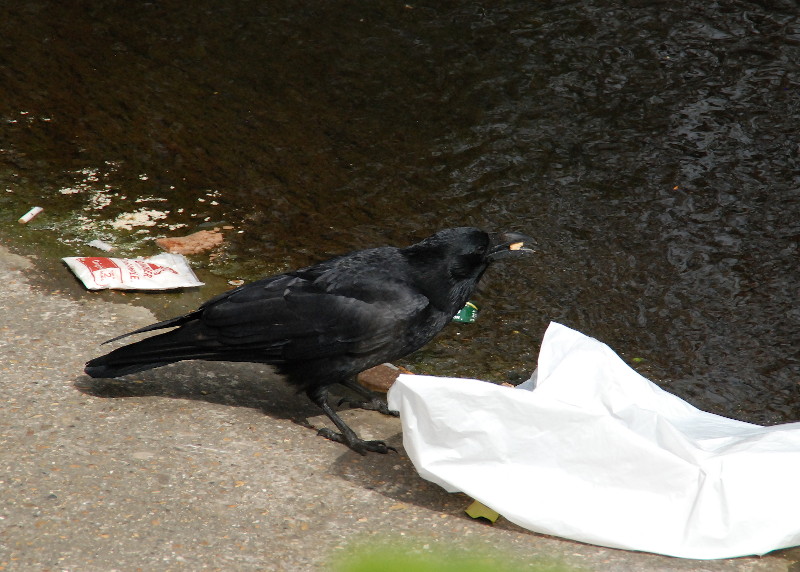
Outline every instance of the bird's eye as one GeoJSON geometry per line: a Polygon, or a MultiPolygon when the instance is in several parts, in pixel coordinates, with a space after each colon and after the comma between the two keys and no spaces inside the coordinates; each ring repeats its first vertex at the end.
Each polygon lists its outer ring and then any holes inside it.
{"type": "Polygon", "coordinates": [[[480,245],[482,246],[478,246],[475,250],[476,254],[482,255],[486,253],[487,247],[484,245],[480,245]]]}

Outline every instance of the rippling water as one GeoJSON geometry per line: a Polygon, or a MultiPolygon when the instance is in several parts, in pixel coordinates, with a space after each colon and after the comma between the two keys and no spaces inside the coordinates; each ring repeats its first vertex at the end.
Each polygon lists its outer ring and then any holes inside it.
{"type": "Polygon", "coordinates": [[[115,242],[126,255],[155,252],[152,237],[186,233],[223,222],[235,227],[217,258],[196,257],[193,262],[208,274],[248,279],[302,265],[350,249],[389,243],[406,244],[441,227],[470,224],[494,230],[518,229],[539,238],[539,254],[525,261],[493,267],[476,299],[483,311],[477,324],[456,326],[407,363],[421,371],[504,380],[528,376],[546,323],[554,319],[603,340],[661,385],[705,409],[758,423],[800,420],[800,328],[798,252],[800,229],[800,34],[796,2],[491,2],[255,2],[129,2],[101,0],[89,3],[24,1],[0,8],[0,211],[7,240],[50,258],[87,251],[86,242],[97,237],[115,242]],[[46,211],[24,229],[14,221],[35,203],[46,211]],[[131,212],[150,226],[125,226],[131,212]]]}

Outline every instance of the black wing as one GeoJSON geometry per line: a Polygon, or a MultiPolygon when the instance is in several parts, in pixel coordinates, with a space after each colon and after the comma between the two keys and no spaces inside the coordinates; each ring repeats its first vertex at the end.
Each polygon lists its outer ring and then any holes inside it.
{"type": "MultiPolygon", "coordinates": [[[[341,356],[362,356],[370,354],[384,360],[412,351],[421,344],[409,341],[409,333],[424,327],[430,311],[429,300],[402,278],[404,274],[390,264],[375,267],[360,260],[353,265],[337,263],[337,259],[303,270],[260,280],[218,295],[190,314],[141,328],[130,334],[177,326],[171,331],[124,346],[88,363],[86,372],[97,377],[113,377],[188,359],[243,361],[283,364],[341,356]]],[[[437,332],[432,331],[424,338],[428,339],[437,332]]]]}
{"type": "Polygon", "coordinates": [[[370,287],[350,284],[332,284],[300,275],[286,275],[267,283],[254,283],[219,300],[205,304],[197,318],[203,325],[202,331],[213,338],[221,351],[253,351],[277,361],[312,359],[348,354],[364,354],[383,351],[402,342],[400,332],[424,316],[429,304],[428,299],[405,283],[382,280],[370,287]]]}

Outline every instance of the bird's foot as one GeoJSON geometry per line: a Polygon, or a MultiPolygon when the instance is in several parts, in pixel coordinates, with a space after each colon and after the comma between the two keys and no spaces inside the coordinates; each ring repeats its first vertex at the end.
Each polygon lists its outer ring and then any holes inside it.
{"type": "Polygon", "coordinates": [[[339,406],[346,404],[352,407],[368,410],[373,410],[389,416],[399,417],[399,412],[394,410],[389,409],[388,404],[383,400],[376,397],[367,401],[359,401],[351,400],[345,397],[344,397],[339,400],[338,404],[339,406]]]}
{"type": "Polygon", "coordinates": [[[369,451],[385,454],[391,451],[397,452],[396,448],[386,445],[385,441],[377,440],[367,441],[356,437],[348,440],[342,433],[338,433],[328,428],[323,428],[318,430],[318,435],[322,436],[330,440],[347,445],[349,448],[362,455],[366,455],[369,451]]]}

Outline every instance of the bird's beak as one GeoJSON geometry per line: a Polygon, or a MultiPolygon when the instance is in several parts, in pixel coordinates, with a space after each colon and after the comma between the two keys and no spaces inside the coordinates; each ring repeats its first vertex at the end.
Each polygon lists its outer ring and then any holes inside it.
{"type": "Polygon", "coordinates": [[[519,233],[511,232],[499,234],[495,239],[496,244],[491,247],[488,253],[487,258],[493,261],[511,255],[536,252],[532,247],[535,243],[531,237],[519,233]]]}

